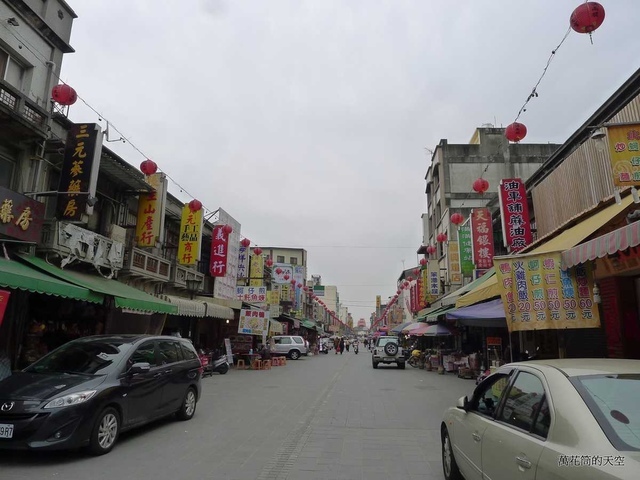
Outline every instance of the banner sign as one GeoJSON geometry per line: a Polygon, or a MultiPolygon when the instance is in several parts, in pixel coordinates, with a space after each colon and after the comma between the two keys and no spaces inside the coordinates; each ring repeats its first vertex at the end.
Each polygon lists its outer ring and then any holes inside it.
{"type": "Polygon", "coordinates": [[[256,287],[250,286],[236,286],[236,299],[249,303],[267,303],[267,287],[265,286],[256,287]]]}
{"type": "Polygon", "coordinates": [[[67,221],[81,221],[83,214],[91,215],[94,207],[87,204],[90,196],[95,197],[97,182],[102,150],[102,141],[103,137],[100,126],[96,124],[73,124],[69,130],[65,146],[63,163],[61,169],[58,191],[63,193],[58,194],[57,205],[57,219],[67,221]]]}
{"type": "Polygon", "coordinates": [[[460,259],[459,243],[456,241],[448,241],[448,251],[447,255],[449,266],[449,280],[452,285],[462,285],[462,275],[460,259]]]}
{"type": "Polygon", "coordinates": [[[473,257],[473,249],[471,229],[468,223],[458,228],[458,237],[460,256],[461,274],[462,272],[463,277],[472,277],[474,268],[473,257]]]}
{"type": "Polygon", "coordinates": [[[146,193],[140,193],[138,200],[138,209],[136,227],[136,245],[141,248],[154,247],[159,239],[164,215],[164,200],[166,192],[166,178],[161,174],[157,173],[146,177],[146,182],[156,190],[154,192],[146,193]]]}
{"type": "Polygon", "coordinates": [[[182,210],[182,214],[178,247],[178,263],[182,265],[196,265],[200,258],[200,250],[202,233],[203,217],[203,209],[194,212],[189,208],[189,204],[185,204],[182,210]]]}
{"type": "Polygon", "coordinates": [[[429,293],[434,300],[440,296],[440,277],[439,264],[437,260],[429,260],[428,265],[429,278],[428,281],[428,287],[429,293]]]}
{"type": "Polygon", "coordinates": [[[39,243],[41,240],[41,235],[45,209],[45,204],[3,187],[0,187],[0,235],[4,235],[16,239],[27,242],[39,243]]]}
{"type": "Polygon", "coordinates": [[[295,299],[294,308],[297,309],[302,310],[303,296],[303,287],[305,283],[305,279],[306,275],[305,267],[301,265],[293,266],[293,278],[296,282],[295,295],[295,299]],[[300,287],[297,286],[300,285],[300,287]]]}
{"type": "Polygon", "coordinates": [[[244,279],[248,277],[249,269],[249,253],[247,247],[239,246],[238,263],[238,269],[237,278],[244,279]]]}
{"type": "Polygon", "coordinates": [[[418,294],[419,308],[421,309],[426,308],[427,304],[427,290],[426,286],[427,284],[428,272],[426,268],[422,268],[418,280],[418,294]]]}
{"type": "Polygon", "coordinates": [[[294,273],[292,265],[288,264],[274,264],[272,268],[272,282],[278,284],[282,284],[289,283],[294,277],[294,273]]]}
{"type": "Polygon", "coordinates": [[[507,247],[510,253],[515,253],[520,251],[532,243],[533,239],[531,229],[526,190],[524,182],[518,178],[501,180],[499,187],[499,196],[504,246],[507,247]]]}
{"type": "Polygon", "coordinates": [[[608,126],[607,131],[612,170],[614,181],[614,185],[618,187],[635,186],[640,186],[640,125],[634,125],[608,126]]]}
{"type": "Polygon", "coordinates": [[[239,321],[238,333],[243,334],[257,335],[262,336],[262,335],[268,333],[270,315],[269,312],[261,310],[241,309],[239,321]]]}
{"type": "Polygon", "coordinates": [[[322,286],[317,285],[313,286],[313,291],[314,295],[321,297],[325,295],[325,287],[323,286],[322,286]]]}
{"type": "Polygon", "coordinates": [[[252,254],[250,258],[250,277],[249,284],[250,286],[259,287],[263,285],[264,273],[264,258],[262,255],[258,255],[252,254]]]}
{"type": "Polygon", "coordinates": [[[241,224],[223,209],[219,207],[218,212],[218,219],[214,223],[215,226],[222,225],[229,225],[232,229],[227,239],[227,251],[225,275],[217,278],[214,282],[213,289],[213,293],[215,298],[227,299],[231,300],[235,299],[235,288],[238,282],[237,280],[238,262],[241,232],[241,224]]]}
{"type": "Polygon", "coordinates": [[[0,290],[0,326],[2,325],[11,292],[4,290],[0,290]]]}
{"type": "Polygon", "coordinates": [[[494,244],[491,216],[490,212],[488,208],[480,208],[478,209],[473,209],[471,213],[471,228],[473,251],[473,259],[477,269],[489,269],[493,266],[494,244]]]}
{"type": "Polygon", "coordinates": [[[224,277],[226,274],[229,237],[224,231],[224,225],[217,225],[213,227],[212,243],[210,263],[210,275],[214,277],[224,277]]]}
{"type": "Polygon", "coordinates": [[[576,328],[596,328],[601,325],[597,306],[593,300],[593,277],[590,264],[582,264],[565,271],[561,270],[561,252],[536,255],[524,255],[513,257],[498,257],[494,260],[497,278],[505,311],[509,331],[576,328]]]}
{"type": "Polygon", "coordinates": [[[378,312],[379,313],[381,309],[381,295],[377,295],[376,298],[376,312],[378,312]]]}

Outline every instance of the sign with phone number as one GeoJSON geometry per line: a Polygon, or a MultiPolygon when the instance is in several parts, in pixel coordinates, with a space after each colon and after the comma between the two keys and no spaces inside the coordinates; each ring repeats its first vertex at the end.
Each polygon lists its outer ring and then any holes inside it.
{"type": "Polygon", "coordinates": [[[508,325],[510,331],[575,328],[596,328],[601,325],[597,306],[593,300],[593,276],[590,266],[582,264],[567,270],[561,270],[561,253],[557,252],[540,255],[527,255],[507,257],[495,257],[494,262],[508,325]]]}

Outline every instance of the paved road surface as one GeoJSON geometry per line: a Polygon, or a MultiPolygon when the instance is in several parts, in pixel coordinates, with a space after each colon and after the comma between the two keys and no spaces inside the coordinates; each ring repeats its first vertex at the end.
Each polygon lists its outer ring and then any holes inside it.
{"type": "Polygon", "coordinates": [[[42,480],[47,479],[90,480],[254,480],[334,480],[443,479],[440,457],[439,425],[443,410],[472,389],[475,382],[408,367],[405,371],[385,366],[372,370],[370,355],[363,348],[359,353],[331,354],[304,358],[267,371],[232,371],[225,375],[203,379],[203,395],[193,420],[185,423],[169,419],[121,436],[119,443],[110,454],[100,457],[89,457],[80,453],[0,453],[0,479],[5,480],[42,480]]]}

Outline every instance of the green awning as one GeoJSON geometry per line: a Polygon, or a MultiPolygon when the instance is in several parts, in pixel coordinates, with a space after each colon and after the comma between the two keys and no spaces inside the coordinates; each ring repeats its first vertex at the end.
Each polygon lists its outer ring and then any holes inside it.
{"type": "Polygon", "coordinates": [[[22,255],[20,257],[32,265],[57,278],[100,294],[114,296],[116,307],[126,309],[143,312],[177,314],[179,310],[177,306],[120,282],[102,277],[69,270],[64,270],[48,263],[41,258],[22,255]]]}
{"type": "Polygon", "coordinates": [[[309,320],[301,320],[300,324],[304,327],[312,330],[316,330],[316,326],[315,323],[309,320]]]}
{"type": "Polygon", "coordinates": [[[15,289],[25,290],[30,292],[56,296],[95,303],[103,303],[104,296],[84,288],[63,281],[32,268],[18,261],[0,258],[0,286],[15,289]]]}
{"type": "Polygon", "coordinates": [[[317,332],[321,334],[325,333],[324,332],[324,330],[322,326],[317,326],[315,327],[317,332]]]}
{"type": "Polygon", "coordinates": [[[453,305],[449,305],[440,308],[431,312],[427,315],[427,320],[426,318],[427,323],[437,322],[440,315],[442,315],[448,311],[453,309],[456,307],[453,305]]]}
{"type": "Polygon", "coordinates": [[[451,305],[455,305],[457,299],[469,292],[478,286],[482,284],[495,274],[495,268],[493,267],[486,271],[485,274],[453,292],[442,298],[441,302],[443,306],[451,305]]]}

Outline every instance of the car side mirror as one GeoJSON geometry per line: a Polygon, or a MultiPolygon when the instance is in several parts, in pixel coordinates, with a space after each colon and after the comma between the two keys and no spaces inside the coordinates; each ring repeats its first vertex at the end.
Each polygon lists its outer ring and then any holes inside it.
{"type": "Polygon", "coordinates": [[[462,397],[460,397],[458,401],[456,406],[457,408],[465,411],[466,413],[469,409],[469,404],[467,395],[462,397]]]}
{"type": "Polygon", "coordinates": [[[139,362],[141,363],[136,363],[131,366],[128,372],[129,375],[133,375],[145,373],[149,372],[151,368],[150,364],[145,362],[139,362]]]}

